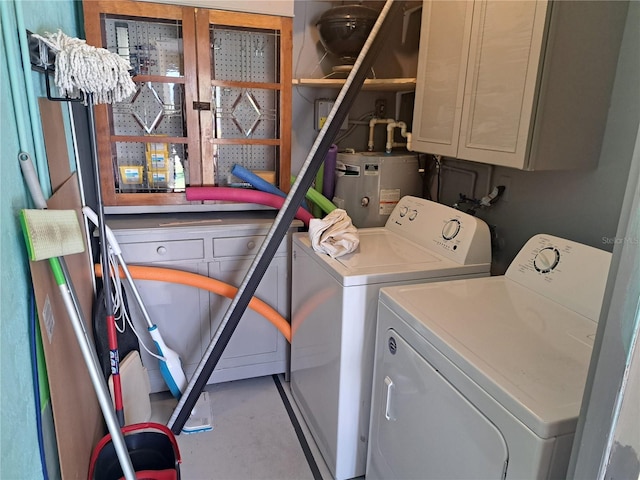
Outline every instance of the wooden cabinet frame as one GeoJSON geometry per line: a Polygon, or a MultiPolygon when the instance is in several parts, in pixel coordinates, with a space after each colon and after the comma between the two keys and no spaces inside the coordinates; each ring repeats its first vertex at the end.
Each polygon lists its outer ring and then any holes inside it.
{"type": "MultiPolygon", "coordinates": [[[[292,72],[291,54],[292,48],[292,20],[288,17],[262,16],[245,13],[199,9],[196,12],[196,23],[198,30],[196,37],[198,41],[196,48],[197,52],[199,96],[202,99],[210,98],[211,86],[222,86],[242,88],[261,88],[279,91],[279,138],[258,140],[236,139],[213,139],[213,118],[206,112],[201,112],[200,121],[202,136],[202,158],[213,158],[212,145],[234,144],[273,145],[279,147],[278,185],[283,191],[288,192],[290,184],[291,136],[291,102],[292,90],[291,86],[292,72]],[[212,80],[210,76],[211,69],[211,61],[209,41],[209,28],[212,24],[235,27],[266,29],[280,32],[279,83],[264,83],[212,80]]],[[[207,163],[203,165],[203,182],[207,185],[214,184],[214,172],[211,164],[207,163]]]]}
{"type": "MultiPolygon", "coordinates": [[[[185,144],[189,153],[189,186],[214,185],[215,181],[212,162],[203,159],[212,159],[213,144],[231,144],[272,145],[278,147],[277,168],[277,180],[279,188],[288,193],[290,184],[291,148],[292,18],[284,17],[203,9],[192,7],[121,0],[90,0],[83,2],[87,43],[98,47],[106,45],[106,37],[102,25],[102,15],[108,15],[179,21],[182,27],[184,70],[182,77],[170,77],[172,83],[184,85],[185,118],[187,133],[186,137],[166,137],[163,141],[176,144],[185,144]],[[209,24],[224,26],[269,29],[279,33],[279,70],[277,83],[223,82],[210,79],[211,59],[209,40],[209,24]],[[211,112],[193,109],[195,102],[210,102],[212,84],[240,88],[259,88],[279,91],[278,136],[272,139],[212,139],[213,123],[211,112]]],[[[115,135],[109,105],[96,105],[95,116],[102,196],[104,206],[188,205],[184,192],[132,193],[117,192],[114,180],[113,146],[114,142],[133,142],[150,143],[149,136],[133,136],[115,135]]],[[[167,82],[167,77],[148,75],[135,75],[134,82],[167,82]]]]}

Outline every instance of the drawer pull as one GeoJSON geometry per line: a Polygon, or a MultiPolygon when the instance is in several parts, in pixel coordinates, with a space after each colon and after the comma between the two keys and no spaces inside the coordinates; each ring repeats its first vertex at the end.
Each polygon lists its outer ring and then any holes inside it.
{"type": "Polygon", "coordinates": [[[254,241],[249,241],[247,244],[247,248],[248,250],[252,250],[254,249],[256,245],[254,241]]]}
{"type": "Polygon", "coordinates": [[[156,250],[159,255],[165,255],[167,252],[167,248],[163,246],[161,246],[156,249],[158,250],[156,250]]]}

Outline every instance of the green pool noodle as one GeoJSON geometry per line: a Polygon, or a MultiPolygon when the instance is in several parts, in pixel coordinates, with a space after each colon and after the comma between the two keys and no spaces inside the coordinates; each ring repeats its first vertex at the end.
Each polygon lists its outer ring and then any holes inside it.
{"type": "MultiPolygon", "coordinates": [[[[313,189],[317,192],[321,194],[323,189],[324,167],[324,162],[320,167],[316,175],[313,189]]],[[[312,210],[313,215],[318,218],[322,217],[322,208],[314,201],[313,205],[312,210]]]]}
{"type": "MultiPolygon", "coordinates": [[[[323,212],[329,213],[337,208],[332,202],[319,192],[313,188],[310,188],[306,193],[305,197],[316,205],[318,205],[323,212]]],[[[295,182],[296,177],[292,175],[291,178],[291,183],[295,182]]]]}

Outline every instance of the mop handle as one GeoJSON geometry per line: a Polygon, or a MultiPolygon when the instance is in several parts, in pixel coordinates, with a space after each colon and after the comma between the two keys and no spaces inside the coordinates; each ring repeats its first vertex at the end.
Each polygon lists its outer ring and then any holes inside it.
{"type": "Polygon", "coordinates": [[[18,157],[22,173],[33,201],[37,209],[45,209],[48,207],[42,191],[33,163],[29,154],[25,152],[20,152],[18,157]]]}
{"type": "MultiPolygon", "coordinates": [[[[113,386],[115,409],[121,427],[125,426],[125,422],[120,373],[120,364],[114,313],[114,308],[111,288],[110,277],[106,276],[103,280],[104,303],[105,307],[109,349],[109,357],[113,386]]],[[[98,157],[93,94],[89,94],[87,105],[89,120],[91,150],[94,163],[94,178],[96,185],[96,197],[98,208],[98,223],[100,235],[100,243],[101,263],[109,269],[108,245],[106,239],[106,225],[102,198],[98,157]]]]}

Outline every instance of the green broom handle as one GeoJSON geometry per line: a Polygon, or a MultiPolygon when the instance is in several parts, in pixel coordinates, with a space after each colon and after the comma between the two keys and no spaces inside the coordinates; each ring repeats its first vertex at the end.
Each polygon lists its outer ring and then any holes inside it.
{"type": "MultiPolygon", "coordinates": [[[[53,257],[49,259],[50,266],[56,282],[59,287],[63,286],[67,283],[64,275],[63,270],[58,257],[53,257]]],[[[76,310],[76,306],[74,303],[74,310],[76,310]]]]}
{"type": "Polygon", "coordinates": [[[79,345],[86,364],[103,413],[119,463],[126,480],[133,480],[137,478],[129,455],[127,446],[107,388],[98,365],[97,355],[91,344],[83,323],[76,310],[58,257],[51,257],[50,263],[55,279],[58,285],[73,327],[79,345]]]}

